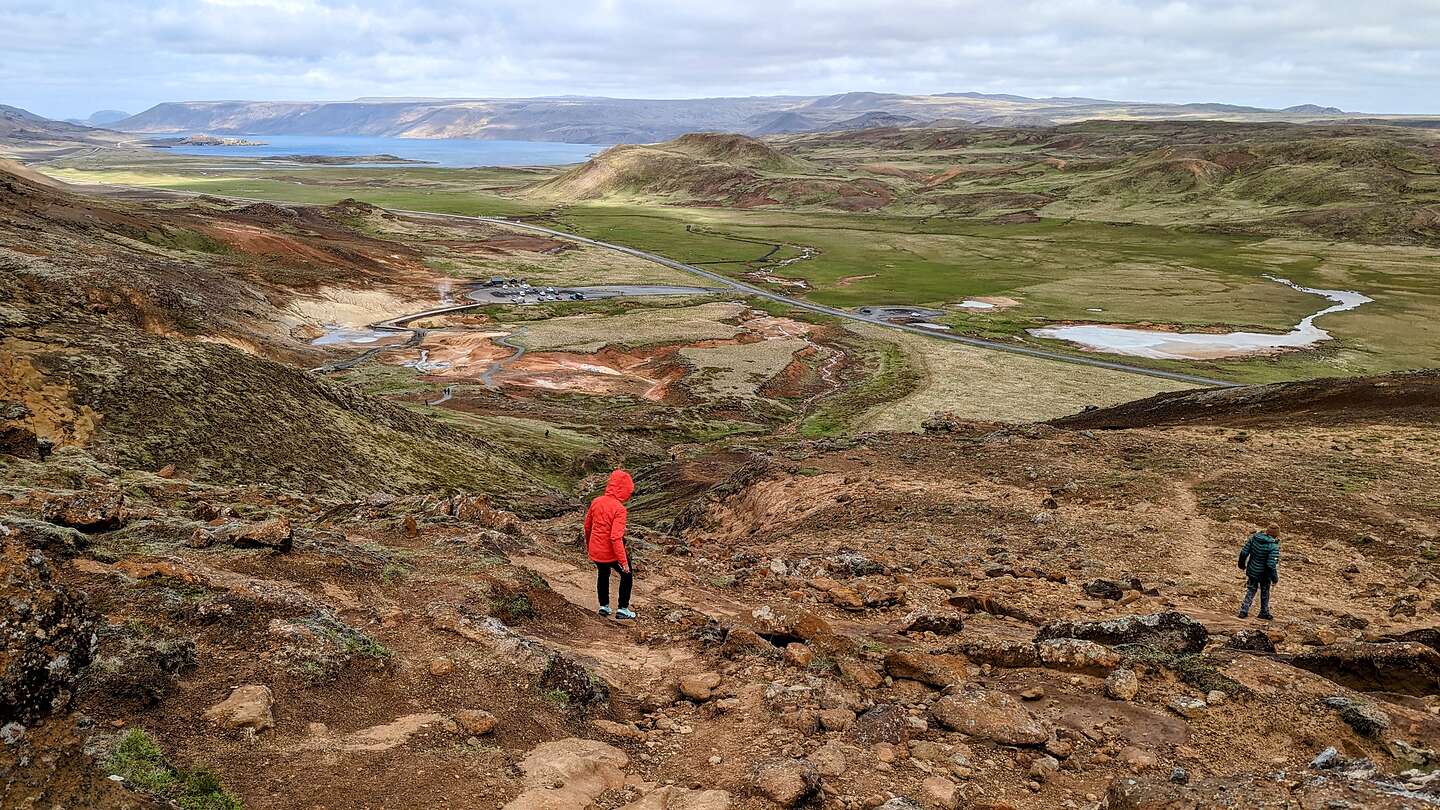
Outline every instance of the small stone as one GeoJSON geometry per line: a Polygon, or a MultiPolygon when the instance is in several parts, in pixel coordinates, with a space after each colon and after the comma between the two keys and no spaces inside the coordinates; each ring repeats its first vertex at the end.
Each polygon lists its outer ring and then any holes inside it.
{"type": "Polygon", "coordinates": [[[1325,749],[1316,756],[1310,763],[1309,767],[1313,769],[1323,769],[1331,767],[1336,764],[1339,758],[1338,750],[1335,747],[1331,746],[1325,749]]]}
{"type": "Polygon", "coordinates": [[[1046,693],[1043,687],[1037,686],[1028,688],[1020,692],[1020,696],[1023,700],[1030,701],[1035,701],[1044,698],[1046,693]]]}
{"type": "Polygon", "coordinates": [[[856,719],[856,713],[846,708],[825,709],[819,713],[819,720],[822,727],[828,731],[843,731],[851,727],[856,719]]]}
{"type": "Polygon", "coordinates": [[[785,808],[795,807],[818,791],[820,782],[818,773],[813,765],[807,762],[791,760],[762,766],[757,772],[754,782],[755,789],[775,803],[785,808]]]}
{"type": "Polygon", "coordinates": [[[863,689],[874,689],[880,687],[883,683],[883,678],[875,669],[853,658],[841,658],[838,664],[842,677],[863,689]]]}
{"type": "Polygon", "coordinates": [[[1041,782],[1045,781],[1052,775],[1058,772],[1059,768],[1059,762],[1056,758],[1046,755],[1042,755],[1033,761],[1028,771],[1028,775],[1033,779],[1041,782]]]}
{"type": "Polygon", "coordinates": [[[792,666],[803,669],[808,668],[812,662],[814,657],[813,653],[809,646],[796,642],[792,642],[784,647],[783,656],[786,662],[792,666]]]}
{"type": "Polygon", "coordinates": [[[491,713],[481,710],[466,709],[456,713],[454,719],[464,732],[469,735],[478,736],[487,734],[495,728],[498,722],[496,718],[491,713]]]}
{"type": "Polygon", "coordinates": [[[1061,759],[1067,758],[1073,754],[1074,750],[1074,743],[1056,738],[1047,741],[1043,747],[1045,751],[1054,756],[1061,759]]]}
{"type": "Polygon", "coordinates": [[[207,710],[204,714],[205,719],[213,723],[231,728],[242,728],[257,732],[272,728],[274,724],[272,711],[273,695],[268,687],[261,685],[247,685],[234,688],[227,699],[207,710]]]}
{"type": "Polygon", "coordinates": [[[1210,690],[1205,697],[1205,702],[1210,706],[1217,706],[1223,704],[1226,700],[1226,696],[1221,690],[1210,690]]]}
{"type": "Polygon", "coordinates": [[[1178,784],[1188,784],[1189,780],[1189,776],[1186,770],[1180,767],[1175,767],[1172,771],[1169,778],[1171,782],[1178,784]]]}
{"type": "Polygon", "coordinates": [[[1105,684],[1105,691],[1108,697],[1116,700],[1127,701],[1133,700],[1138,693],[1139,681],[1133,670],[1126,668],[1117,668],[1106,677],[1105,684]]]}
{"type": "Polygon", "coordinates": [[[1207,707],[1206,701],[1190,696],[1179,696],[1168,702],[1167,707],[1179,715],[1188,719],[1193,719],[1202,715],[1207,707]]]}
{"type": "Polygon", "coordinates": [[[444,677],[452,673],[456,668],[454,662],[448,657],[441,656],[431,659],[429,666],[429,670],[433,677],[444,677]]]}
{"type": "Polygon", "coordinates": [[[839,777],[846,773],[848,761],[844,746],[837,741],[831,740],[809,755],[808,759],[817,769],[822,776],[839,777]]]}
{"type": "Polygon", "coordinates": [[[591,721],[592,725],[602,733],[615,737],[634,740],[642,740],[645,735],[632,724],[613,721],[600,718],[591,721]]]}
{"type": "Polygon", "coordinates": [[[695,702],[703,702],[710,699],[714,689],[718,688],[722,680],[718,673],[708,672],[682,676],[679,680],[679,690],[684,697],[695,702]]]}
{"type": "Polygon", "coordinates": [[[936,810],[955,810],[959,805],[959,798],[957,794],[957,785],[950,780],[939,776],[932,776],[923,780],[921,785],[922,803],[924,807],[936,810]]]}

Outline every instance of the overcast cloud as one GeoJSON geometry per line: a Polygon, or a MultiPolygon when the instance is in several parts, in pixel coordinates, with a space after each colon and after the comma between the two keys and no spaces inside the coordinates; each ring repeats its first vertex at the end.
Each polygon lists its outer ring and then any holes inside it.
{"type": "Polygon", "coordinates": [[[1370,112],[1440,112],[1440,0],[991,0],[987,2],[920,0],[592,0],[588,2],[502,0],[0,0],[0,102],[54,117],[82,117],[101,107],[137,112],[161,101],[232,99],[269,100],[333,100],[369,96],[504,97],[571,94],[661,98],[731,95],[823,94],[856,90],[919,92],[975,91],[1177,102],[1214,101],[1275,107],[1311,102],[1370,112]]]}

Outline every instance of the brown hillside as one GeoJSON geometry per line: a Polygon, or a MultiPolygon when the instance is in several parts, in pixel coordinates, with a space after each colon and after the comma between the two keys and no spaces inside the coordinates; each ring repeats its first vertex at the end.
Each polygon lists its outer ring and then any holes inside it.
{"type": "Polygon", "coordinates": [[[1065,427],[1115,429],[1172,425],[1279,426],[1341,424],[1440,424],[1440,371],[1428,370],[1411,373],[1335,379],[1324,379],[1232,388],[1164,393],[1137,401],[1054,420],[1052,424],[1065,427]]]}

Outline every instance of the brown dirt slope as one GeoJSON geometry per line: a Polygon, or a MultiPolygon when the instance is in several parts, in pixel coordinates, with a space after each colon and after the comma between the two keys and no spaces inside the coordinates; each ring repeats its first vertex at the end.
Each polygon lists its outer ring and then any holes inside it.
{"type": "Polygon", "coordinates": [[[1432,425],[1440,423],[1440,370],[1427,370],[1418,372],[1338,379],[1321,379],[1222,389],[1170,392],[1112,407],[1092,410],[1054,420],[1050,424],[1073,429],[1084,428],[1110,429],[1172,425],[1272,426],[1340,424],[1411,424],[1432,425]]]}

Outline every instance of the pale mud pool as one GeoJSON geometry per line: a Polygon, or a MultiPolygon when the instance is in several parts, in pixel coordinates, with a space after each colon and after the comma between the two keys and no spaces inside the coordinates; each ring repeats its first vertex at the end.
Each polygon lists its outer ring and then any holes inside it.
{"type": "Polygon", "coordinates": [[[334,324],[327,324],[323,335],[310,341],[311,345],[320,346],[347,346],[354,345],[367,346],[376,344],[387,339],[393,339],[399,337],[396,333],[365,328],[334,324]]]}
{"type": "Polygon", "coordinates": [[[1267,353],[1288,349],[1306,348],[1332,338],[1329,332],[1315,325],[1316,320],[1325,315],[1354,309],[1374,300],[1358,292],[1301,287],[1287,279],[1265,276],[1302,292],[1326,298],[1335,303],[1305,318],[1289,332],[1280,334],[1250,332],[1210,333],[1171,332],[1117,326],[1081,325],[1035,328],[1026,331],[1037,337],[1068,341],[1089,350],[1156,359],[1196,360],[1217,359],[1267,353]]]}

